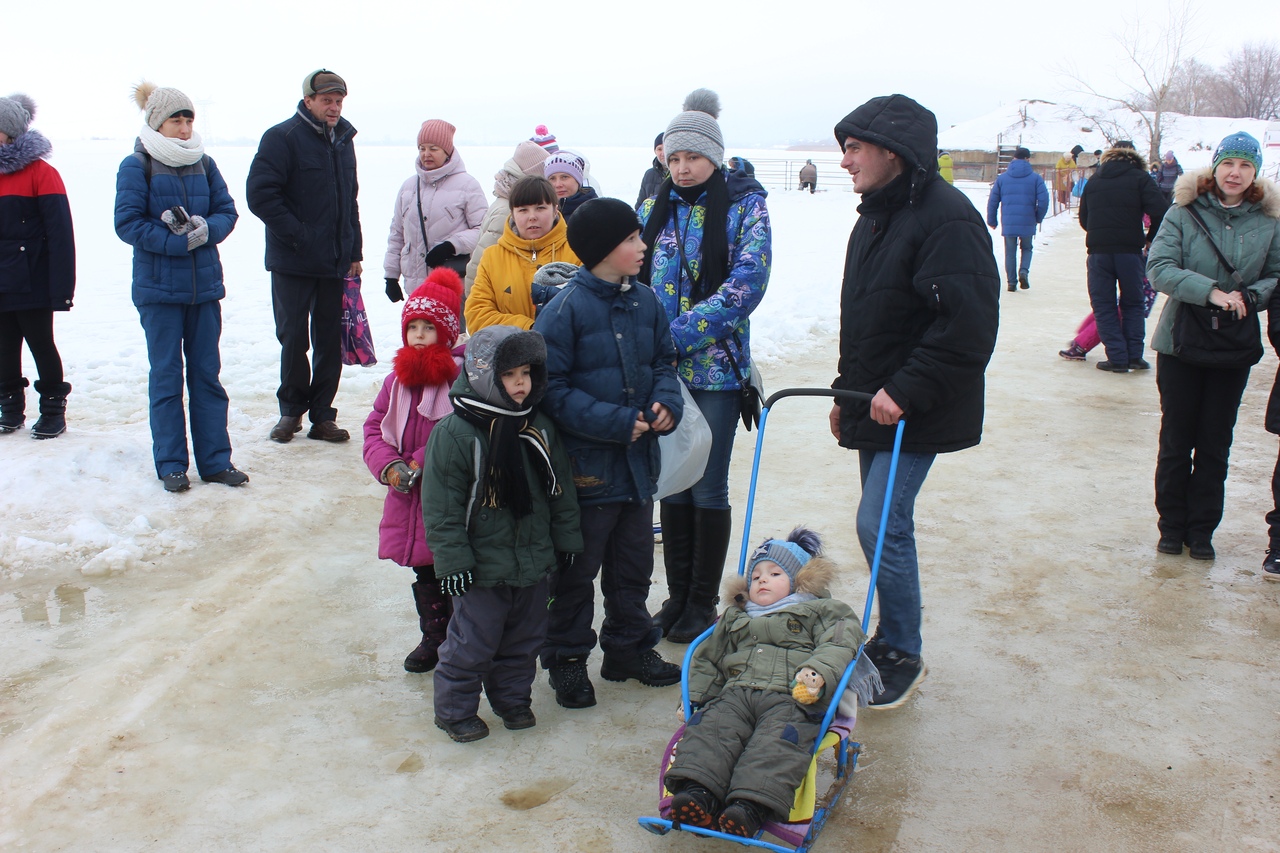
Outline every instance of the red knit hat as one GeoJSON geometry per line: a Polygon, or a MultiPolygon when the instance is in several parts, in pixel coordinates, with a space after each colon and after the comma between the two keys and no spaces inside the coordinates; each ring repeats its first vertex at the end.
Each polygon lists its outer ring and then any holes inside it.
{"type": "Polygon", "coordinates": [[[402,315],[402,342],[407,345],[407,327],[413,320],[424,319],[432,323],[437,330],[439,342],[449,348],[453,347],[459,334],[461,303],[463,288],[462,280],[456,272],[448,267],[441,266],[433,268],[423,283],[406,300],[402,315]]]}
{"type": "Polygon", "coordinates": [[[424,122],[419,131],[417,139],[417,145],[432,144],[437,145],[445,151],[448,155],[452,156],[454,149],[454,135],[456,130],[455,126],[446,121],[438,119],[432,119],[424,122]]]}

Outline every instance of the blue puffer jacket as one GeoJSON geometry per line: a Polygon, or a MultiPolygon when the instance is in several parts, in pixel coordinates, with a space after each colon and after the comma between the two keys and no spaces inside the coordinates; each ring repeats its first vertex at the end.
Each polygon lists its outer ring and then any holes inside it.
{"type": "Polygon", "coordinates": [[[1029,237],[1035,235],[1037,227],[1045,217],[1049,204],[1049,195],[1043,178],[1035,172],[1028,160],[1016,159],[1011,162],[1006,171],[997,178],[990,192],[987,209],[987,224],[993,228],[997,226],[997,209],[1003,205],[1001,234],[1006,237],[1029,237]]]}
{"type": "Polygon", "coordinates": [[[632,443],[631,436],[638,415],[642,412],[651,419],[651,406],[658,402],[670,409],[678,423],[683,413],[683,399],[673,366],[676,356],[664,310],[651,290],[637,282],[624,292],[621,285],[603,281],[582,268],[539,313],[533,328],[546,339],[548,386],[541,408],[558,424],[572,465],[580,505],[649,501],[655,493],[660,464],[657,437],[651,430],[632,443]]]}
{"type": "Polygon", "coordinates": [[[135,144],[135,153],[124,159],[118,170],[114,217],[115,231],[122,240],[134,247],[132,297],[134,304],[196,304],[223,299],[225,292],[222,267],[217,247],[233,230],[239,214],[213,159],[206,157],[189,166],[172,168],[151,157],[151,179],[148,187],[146,152],[140,140],[135,144]],[[174,235],[160,218],[162,212],[179,204],[191,215],[204,217],[209,228],[208,242],[189,253],[186,235],[174,235]]]}

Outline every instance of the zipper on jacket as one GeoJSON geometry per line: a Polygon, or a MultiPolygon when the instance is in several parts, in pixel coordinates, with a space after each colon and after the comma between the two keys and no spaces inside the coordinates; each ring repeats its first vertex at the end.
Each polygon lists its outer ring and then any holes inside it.
{"type": "MultiPolygon", "coordinates": [[[[198,284],[197,280],[195,259],[193,251],[189,251],[189,256],[191,263],[192,293],[192,305],[197,304],[198,292],[198,284]]],[[[178,176],[182,189],[184,201],[184,208],[190,211],[190,204],[185,181],[180,174],[178,176]]]]}

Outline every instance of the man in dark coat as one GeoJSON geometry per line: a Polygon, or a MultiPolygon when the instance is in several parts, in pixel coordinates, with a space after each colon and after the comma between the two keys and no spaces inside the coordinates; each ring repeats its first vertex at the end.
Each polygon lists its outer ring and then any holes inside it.
{"type": "Polygon", "coordinates": [[[1132,142],[1121,141],[1103,154],[1098,172],[1085,184],[1078,208],[1079,223],[1086,231],[1088,290],[1099,336],[1106,350],[1107,359],[1098,363],[1097,369],[1123,374],[1132,369],[1149,369],[1150,365],[1143,357],[1145,331],[1144,300],[1142,283],[1145,265],[1143,254],[1155,236],[1168,206],[1158,188],[1147,172],[1144,159],[1134,148],[1132,142]],[[1149,216],[1150,225],[1143,236],[1143,215],[1149,216]],[[1119,312],[1117,308],[1117,282],[1119,289],[1119,312]]]}
{"type": "Polygon", "coordinates": [[[663,140],[664,134],[659,132],[654,142],[654,155],[653,164],[643,176],[638,198],[634,208],[638,209],[649,198],[655,195],[658,189],[669,173],[666,164],[663,140]]]}
{"type": "Polygon", "coordinates": [[[858,536],[869,564],[874,555],[897,421],[906,422],[877,583],[880,619],[867,651],[879,669],[885,689],[872,700],[872,707],[896,707],[906,700],[923,677],[920,586],[913,523],[914,500],[936,455],[973,446],[980,442],[984,408],[984,373],[996,342],[1000,280],[985,223],[966,196],[939,176],[936,158],[937,126],[934,114],[904,95],[872,98],[836,124],[835,135],[844,153],[842,163],[860,196],[859,217],[849,240],[842,291],[839,374],[831,387],[874,395],[870,401],[840,400],[830,413],[831,430],[843,447],[859,451],[862,494],[857,516],[858,536]]]}
{"type": "Polygon", "coordinates": [[[288,443],[301,428],[302,415],[310,413],[309,438],[338,442],[349,440],[349,432],[337,427],[334,401],[341,374],[340,330],[344,278],[361,275],[362,245],[357,198],[356,160],[353,145],[354,127],[340,116],[347,89],[342,77],[321,68],[303,80],[303,97],[294,116],[268,130],[263,136],[247,177],[248,208],[266,224],[266,268],[272,273],[272,294],[277,336],[282,346],[280,386],[277,393],[281,417],[269,436],[277,442],[288,443]],[[306,357],[309,345],[313,353],[310,365],[306,357]]]}

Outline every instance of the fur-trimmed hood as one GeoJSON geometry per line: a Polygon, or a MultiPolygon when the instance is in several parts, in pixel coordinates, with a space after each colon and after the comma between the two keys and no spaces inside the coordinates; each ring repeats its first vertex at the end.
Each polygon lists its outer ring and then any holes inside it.
{"type": "Polygon", "coordinates": [[[47,158],[52,151],[51,142],[36,130],[28,130],[9,144],[0,146],[0,174],[13,174],[25,168],[38,160],[47,158]]]}
{"type": "MultiPolygon", "coordinates": [[[[809,593],[821,598],[830,598],[829,588],[836,575],[836,565],[828,558],[821,556],[814,556],[797,572],[791,593],[809,593]]],[[[723,599],[733,606],[744,607],[748,601],[747,594],[750,578],[736,574],[725,582],[723,599]]]]}
{"type": "MultiPolygon", "coordinates": [[[[1207,186],[1213,178],[1213,167],[1206,167],[1195,171],[1184,173],[1175,184],[1173,192],[1173,205],[1185,207],[1202,194],[1202,186],[1207,186]]],[[[1264,190],[1260,206],[1263,213],[1271,218],[1280,219],[1280,190],[1272,180],[1261,176],[1255,176],[1255,183],[1264,190]]]]}
{"type": "Polygon", "coordinates": [[[1113,147],[1106,150],[1102,155],[1100,161],[1101,166],[1113,162],[1130,161],[1140,169],[1146,172],[1147,168],[1146,160],[1139,152],[1134,149],[1113,147]]]}

